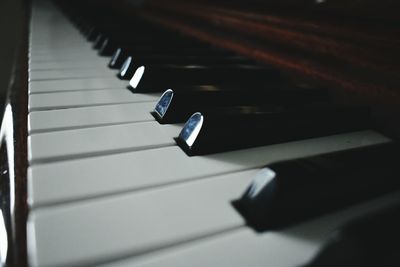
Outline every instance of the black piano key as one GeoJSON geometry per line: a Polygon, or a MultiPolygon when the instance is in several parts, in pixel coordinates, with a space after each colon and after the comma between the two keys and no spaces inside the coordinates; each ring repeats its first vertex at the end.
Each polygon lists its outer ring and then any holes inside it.
{"type": "Polygon", "coordinates": [[[186,46],[182,47],[177,45],[175,46],[151,47],[148,45],[141,45],[133,47],[133,46],[127,48],[119,48],[110,60],[109,66],[112,68],[117,68],[120,66],[121,70],[118,76],[119,78],[129,80],[133,75],[136,69],[142,65],[147,65],[143,62],[147,61],[169,64],[174,64],[174,62],[166,61],[169,58],[180,58],[191,57],[204,58],[203,61],[217,58],[228,57],[238,57],[231,52],[227,51],[223,51],[217,48],[206,46],[192,46],[188,47],[186,46]],[[130,63],[125,65],[126,71],[124,71],[130,75],[121,75],[122,67],[129,59],[130,63]],[[160,58],[162,57],[167,57],[164,59],[160,58]]]}
{"type": "Polygon", "coordinates": [[[99,48],[98,53],[101,56],[112,56],[114,51],[116,50],[117,46],[116,44],[112,44],[114,43],[109,39],[111,38],[106,38],[103,42],[99,48]]]}
{"type": "Polygon", "coordinates": [[[249,226],[258,231],[264,231],[269,229],[282,227],[360,202],[400,188],[400,173],[398,167],[400,160],[400,147],[392,143],[388,143],[311,157],[274,163],[263,169],[256,177],[240,199],[233,202],[233,206],[244,218],[249,226]]]}
{"type": "Polygon", "coordinates": [[[180,87],[174,87],[165,91],[156,105],[152,114],[160,124],[184,123],[194,112],[201,112],[214,107],[225,107],[243,105],[257,105],[283,103],[292,103],[294,104],[298,102],[307,103],[324,102],[328,100],[328,96],[325,91],[298,88],[282,89],[277,86],[270,86],[266,87],[260,86],[229,86],[206,85],[202,86],[180,87]]]}
{"type": "Polygon", "coordinates": [[[94,41],[94,44],[98,50],[107,38],[110,42],[110,44],[116,45],[120,45],[127,44],[125,45],[133,44],[141,42],[145,42],[148,44],[162,45],[156,40],[160,41],[164,40],[168,38],[172,38],[176,43],[183,41],[194,43],[199,43],[199,41],[194,40],[190,38],[185,37],[179,33],[177,33],[165,29],[161,29],[142,22],[134,21],[124,21],[122,22],[104,26],[100,25],[92,26],[93,29],[87,37],[88,41],[94,41]]]}
{"type": "Polygon", "coordinates": [[[126,60],[123,65],[124,66],[117,75],[121,79],[128,80],[132,78],[136,70],[141,66],[145,66],[153,68],[157,68],[168,67],[167,64],[180,66],[184,67],[186,65],[206,65],[237,64],[249,65],[254,64],[254,61],[249,60],[242,57],[236,56],[228,56],[223,54],[221,55],[216,54],[213,56],[196,55],[180,54],[169,53],[167,54],[163,54],[143,56],[129,56],[126,60]]]}
{"type": "Polygon", "coordinates": [[[163,92],[166,88],[178,85],[193,85],[216,84],[220,83],[225,85],[252,84],[260,86],[264,86],[274,84],[278,84],[280,79],[280,72],[276,69],[265,66],[234,64],[216,65],[211,66],[201,65],[162,65],[146,67],[142,66],[137,69],[129,83],[129,87],[133,93],[156,92],[163,92]]]}
{"type": "Polygon", "coordinates": [[[200,113],[195,113],[186,123],[179,136],[175,139],[179,146],[189,155],[201,155],[258,146],[328,135],[364,129],[371,127],[368,109],[363,107],[344,107],[312,105],[299,103],[295,105],[276,104],[258,107],[250,106],[219,108],[200,113]]]}
{"type": "Polygon", "coordinates": [[[76,22],[79,23],[78,26],[78,27],[81,33],[87,38],[88,38],[91,33],[95,30],[94,26],[89,25],[82,22],[76,22]]]}
{"type": "Polygon", "coordinates": [[[91,42],[93,42],[97,39],[100,34],[100,31],[96,28],[94,27],[90,30],[89,30],[86,36],[87,40],[91,42]]]}
{"type": "Polygon", "coordinates": [[[104,41],[105,41],[107,37],[104,34],[100,33],[99,33],[96,37],[93,43],[93,49],[99,49],[104,41]]]}
{"type": "Polygon", "coordinates": [[[175,51],[171,50],[166,52],[165,48],[161,49],[151,49],[142,47],[141,52],[137,47],[135,52],[122,48],[117,48],[111,57],[110,61],[108,65],[111,69],[120,69],[125,61],[130,57],[135,58],[135,65],[129,66],[130,72],[133,75],[135,68],[139,67],[141,62],[145,65],[147,62],[170,63],[175,59],[184,58],[204,58],[204,60],[213,58],[215,59],[227,57],[228,58],[237,58],[238,61],[243,62],[253,62],[232,53],[223,52],[219,50],[212,48],[190,48],[182,52],[178,50],[175,51]]]}
{"type": "Polygon", "coordinates": [[[121,69],[122,66],[125,60],[127,59],[128,55],[122,48],[117,48],[113,54],[112,54],[109,64],[108,62],[108,67],[112,69],[121,69]]]}
{"type": "Polygon", "coordinates": [[[377,266],[384,267],[391,267],[400,266],[400,258],[398,254],[400,235],[400,205],[397,204],[393,206],[363,217],[351,222],[337,230],[329,239],[314,259],[304,267],[332,267],[341,266],[364,267],[373,267],[377,266]]]}
{"type": "Polygon", "coordinates": [[[134,50],[138,47],[149,47],[155,49],[158,47],[165,48],[169,47],[170,49],[175,48],[181,47],[187,48],[200,47],[211,48],[210,46],[195,40],[171,33],[166,33],[162,34],[157,34],[156,37],[152,36],[140,36],[135,38],[123,36],[115,36],[111,35],[104,40],[102,44],[99,48],[98,54],[101,56],[112,56],[113,54],[118,48],[126,50],[134,50]],[[164,44],[163,45],[163,40],[168,39],[174,41],[164,44]]]}

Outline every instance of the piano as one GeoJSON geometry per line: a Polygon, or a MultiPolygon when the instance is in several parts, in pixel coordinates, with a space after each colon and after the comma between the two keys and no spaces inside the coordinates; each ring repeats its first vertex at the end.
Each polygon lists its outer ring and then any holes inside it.
{"type": "MultiPolygon", "coordinates": [[[[281,227],[259,231],[251,227],[233,203],[242,197],[246,189],[264,166],[279,162],[389,143],[399,137],[399,127],[395,120],[399,112],[398,70],[399,50],[397,4],[391,1],[347,1],[282,1],[276,4],[265,1],[160,1],[66,1],[34,0],[26,4],[25,41],[17,60],[1,127],[1,178],[0,257],[3,266],[263,266],[307,266],[312,263],[332,233],[359,218],[399,203],[400,193],[397,189],[281,227]],[[239,75],[223,75],[234,64],[251,65],[255,72],[262,68],[266,77],[277,69],[284,87],[295,85],[298,90],[316,89],[340,104],[367,105],[371,110],[372,123],[369,127],[313,136],[202,154],[190,155],[174,141],[185,127],[184,122],[162,125],[151,115],[162,94],[170,85],[161,88],[162,79],[170,78],[161,60],[146,56],[161,66],[161,77],[149,80],[149,87],[157,90],[135,92],[136,87],[143,84],[147,68],[135,81],[116,78],[118,73],[124,78],[126,71],[108,67],[121,51],[111,47],[107,34],[118,39],[142,42],[139,50],[173,62],[167,52],[191,55],[178,59],[196,58],[203,63],[193,62],[188,69],[196,69],[196,63],[224,66],[213,69],[220,72],[221,79],[209,80],[231,88],[241,81],[239,75]],[[122,17],[132,24],[124,25],[118,24],[122,17]],[[119,35],[116,26],[122,27],[119,35]]],[[[125,69],[137,58],[145,56],[136,53],[129,62],[124,57],[125,69]]],[[[259,84],[258,80],[249,87],[276,86],[259,84]]],[[[253,75],[250,71],[240,69],[242,75],[253,75]]]]}

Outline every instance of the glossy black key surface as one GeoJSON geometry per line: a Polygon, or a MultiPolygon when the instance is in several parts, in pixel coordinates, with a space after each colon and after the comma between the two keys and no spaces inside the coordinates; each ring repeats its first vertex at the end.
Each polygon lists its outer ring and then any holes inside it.
{"type": "Polygon", "coordinates": [[[295,105],[287,105],[283,104],[259,106],[244,106],[213,109],[203,113],[195,113],[187,122],[176,140],[179,146],[189,155],[197,155],[221,152],[296,140],[329,135],[345,132],[369,128],[369,112],[367,108],[340,107],[323,105],[304,105],[302,102],[295,105]]]}
{"type": "MultiPolygon", "coordinates": [[[[166,46],[162,47],[157,47],[146,45],[142,46],[138,46],[126,48],[122,47],[117,49],[113,55],[108,66],[113,69],[120,68],[129,56],[135,60],[131,62],[135,64],[129,67],[133,73],[135,67],[138,67],[138,64],[143,64],[147,61],[167,64],[175,64],[171,62],[171,58],[185,58],[190,57],[203,58],[206,60],[228,57],[237,57],[236,55],[230,52],[220,50],[216,48],[204,46],[182,47],[170,47],[166,46]]],[[[132,77],[119,77],[129,79],[132,77]]]]}
{"type": "Polygon", "coordinates": [[[351,222],[337,230],[330,238],[314,259],[304,267],[333,267],[340,266],[363,267],[389,267],[400,266],[399,247],[398,243],[400,239],[400,204],[396,205],[363,217],[351,222]]]}
{"type": "Polygon", "coordinates": [[[381,195],[400,188],[400,171],[398,167],[400,162],[400,146],[391,143],[377,145],[305,158],[274,163],[264,168],[254,179],[241,198],[233,202],[234,207],[244,218],[249,226],[259,231],[282,227],[303,220],[371,198],[381,195]]]}
{"type": "Polygon", "coordinates": [[[161,68],[169,64],[178,66],[193,65],[213,66],[214,65],[240,64],[247,65],[254,64],[254,62],[250,60],[237,56],[216,55],[212,56],[194,55],[187,55],[183,54],[179,55],[174,55],[171,53],[167,54],[163,54],[154,56],[129,56],[123,64],[124,68],[121,67],[120,72],[116,75],[121,79],[130,80],[138,67],[143,66],[147,66],[153,68],[161,68]]]}
{"type": "Polygon", "coordinates": [[[162,124],[181,123],[185,122],[193,113],[205,111],[210,108],[217,107],[225,107],[243,105],[261,105],[283,103],[292,103],[294,104],[299,102],[306,103],[324,102],[329,99],[325,91],[308,89],[295,88],[289,89],[282,89],[277,86],[267,86],[267,87],[255,85],[241,86],[231,86],[203,85],[205,86],[175,87],[164,92],[152,113],[156,120],[162,124]]]}
{"type": "Polygon", "coordinates": [[[215,65],[211,66],[201,65],[174,65],[142,66],[137,69],[129,83],[129,87],[131,91],[136,93],[153,92],[162,92],[166,89],[173,86],[216,84],[232,85],[243,84],[256,84],[259,86],[264,86],[279,83],[280,77],[280,72],[276,69],[264,66],[232,64],[226,65],[215,65]]]}
{"type": "Polygon", "coordinates": [[[99,33],[93,43],[93,49],[98,49],[102,46],[103,42],[107,39],[107,38],[108,37],[103,34],[99,33]]]}
{"type": "Polygon", "coordinates": [[[139,36],[136,38],[122,36],[117,36],[109,35],[104,39],[102,44],[99,48],[98,55],[105,56],[109,56],[113,55],[115,51],[119,48],[123,48],[126,50],[131,50],[135,51],[135,48],[140,47],[150,47],[154,49],[158,47],[165,48],[165,49],[170,48],[172,51],[172,48],[184,48],[205,47],[210,48],[209,46],[196,40],[188,38],[172,33],[168,33],[168,34],[164,32],[163,34],[157,34],[154,36],[139,36]],[[172,40],[172,42],[164,43],[165,39],[172,40]]]}

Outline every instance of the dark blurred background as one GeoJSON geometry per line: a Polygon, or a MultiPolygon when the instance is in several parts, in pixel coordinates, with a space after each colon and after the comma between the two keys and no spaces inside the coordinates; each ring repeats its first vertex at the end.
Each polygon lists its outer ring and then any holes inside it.
{"type": "Polygon", "coordinates": [[[2,115],[4,107],[5,98],[7,91],[13,64],[17,50],[18,45],[21,39],[22,17],[22,0],[1,0],[0,3],[0,73],[0,114],[2,115]]]}

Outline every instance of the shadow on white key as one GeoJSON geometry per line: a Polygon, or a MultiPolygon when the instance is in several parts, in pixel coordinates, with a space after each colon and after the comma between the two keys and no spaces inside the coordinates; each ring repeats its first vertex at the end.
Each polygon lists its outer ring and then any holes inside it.
{"type": "Polygon", "coordinates": [[[31,111],[47,110],[72,108],[90,106],[128,103],[147,102],[151,102],[158,101],[160,94],[135,94],[126,89],[112,89],[108,90],[103,90],[80,91],[70,92],[51,93],[43,94],[34,94],[29,96],[28,110],[31,111]]]}
{"type": "MultiPolygon", "coordinates": [[[[67,60],[65,61],[72,60],[83,60],[81,59],[87,60],[91,60],[95,59],[99,57],[95,52],[93,49],[92,53],[84,53],[82,52],[74,54],[61,54],[57,53],[51,54],[41,54],[43,55],[37,54],[37,55],[32,53],[29,59],[30,62],[37,62],[58,61],[62,61],[67,60]]],[[[39,50],[45,49],[43,48],[36,48],[39,50]]],[[[60,48],[61,51],[63,47],[57,47],[55,48],[60,48]]]]}
{"type": "Polygon", "coordinates": [[[79,128],[94,127],[126,123],[150,121],[154,121],[154,117],[150,113],[154,108],[157,102],[145,102],[141,103],[134,103],[100,106],[75,108],[30,112],[28,115],[28,131],[30,134],[34,133],[50,131],[56,131],[79,128]]]}
{"type": "Polygon", "coordinates": [[[173,247],[158,250],[143,256],[126,258],[119,261],[112,261],[98,266],[131,267],[184,267],[188,266],[195,267],[211,266],[226,267],[241,267],[245,266],[260,267],[270,266],[277,267],[299,267],[309,262],[321,248],[326,238],[342,225],[356,218],[400,202],[400,193],[393,194],[350,207],[344,210],[334,213],[279,231],[272,231],[259,234],[245,227],[225,233],[202,239],[177,245],[173,247]]]}
{"type": "Polygon", "coordinates": [[[33,71],[29,72],[29,81],[52,80],[64,80],[69,79],[86,78],[101,77],[105,78],[107,77],[111,78],[115,78],[116,72],[110,70],[104,69],[96,69],[89,68],[87,69],[71,69],[55,70],[51,70],[33,71]]]}
{"type": "Polygon", "coordinates": [[[99,78],[77,79],[60,80],[40,81],[31,81],[28,86],[29,88],[29,94],[42,93],[60,92],[69,91],[74,91],[83,90],[81,91],[95,90],[113,88],[126,89],[127,85],[127,81],[122,81],[113,77],[111,78],[99,78]]]}
{"type": "Polygon", "coordinates": [[[35,228],[34,236],[30,236],[38,250],[33,252],[37,257],[37,265],[61,265],[94,263],[99,259],[105,259],[132,253],[136,254],[159,247],[221,231],[226,229],[240,226],[244,224],[243,220],[235,210],[229,206],[229,200],[237,196],[247,184],[256,171],[253,170],[200,181],[143,192],[134,193],[102,199],[34,211],[30,217],[30,229],[35,228]],[[70,253],[63,253],[68,246],[70,253]],[[73,242],[80,244],[71,248],[73,242]],[[106,229],[112,224],[112,229],[106,229]]]}
{"type": "Polygon", "coordinates": [[[34,134],[28,137],[28,159],[31,164],[92,156],[100,155],[110,153],[119,153],[127,151],[134,151],[158,147],[171,146],[175,144],[174,137],[177,137],[182,127],[181,125],[164,125],[160,126],[155,120],[150,122],[143,122],[99,127],[34,134]]]}
{"type": "Polygon", "coordinates": [[[314,155],[326,152],[331,152],[379,143],[386,142],[390,139],[372,131],[357,132],[292,142],[205,156],[188,157],[180,148],[176,146],[89,158],[29,166],[28,172],[28,201],[32,208],[44,205],[50,205],[59,203],[135,190],[190,180],[263,166],[274,161],[314,155]]]}
{"type": "MultiPolygon", "coordinates": [[[[301,244],[305,247],[281,263],[287,263],[293,260],[302,263],[315,253],[324,236],[346,219],[346,214],[328,220],[323,218],[313,225],[305,224],[278,232],[268,232],[261,234],[256,234],[244,228],[243,218],[229,204],[242,193],[257,170],[250,170],[172,186],[162,187],[152,190],[133,193],[36,210],[32,212],[29,219],[28,236],[31,254],[36,256],[32,264],[36,266],[97,264],[101,262],[150,252],[198,239],[222,235],[239,235],[243,241],[237,240],[230,245],[247,250],[237,252],[238,257],[246,253],[249,245],[268,243],[276,247],[294,248],[301,244]]],[[[260,253],[258,257],[274,256],[270,253],[260,253]]],[[[222,266],[210,260],[211,265],[206,264],[201,266],[222,266]]],[[[246,257],[246,261],[253,262],[259,260],[246,257]]],[[[249,265],[238,259],[243,265],[236,266],[259,266],[249,265]]],[[[258,252],[262,252],[262,248],[253,248],[258,252]]],[[[226,243],[222,250],[230,247],[226,243]]],[[[222,260],[216,254],[214,259],[222,260]]],[[[400,200],[398,193],[394,198],[400,200]]]]}
{"type": "Polygon", "coordinates": [[[53,70],[70,69],[83,69],[88,68],[104,70],[110,70],[107,66],[109,59],[107,58],[99,58],[95,60],[86,61],[88,60],[78,60],[59,62],[58,61],[54,62],[41,62],[31,63],[29,66],[29,71],[53,70]]]}

